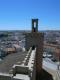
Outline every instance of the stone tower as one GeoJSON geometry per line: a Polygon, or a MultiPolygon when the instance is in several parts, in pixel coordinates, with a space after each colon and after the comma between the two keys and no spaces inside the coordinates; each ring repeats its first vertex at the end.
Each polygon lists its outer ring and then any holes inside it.
{"type": "MultiPolygon", "coordinates": [[[[31,33],[27,33],[26,36],[26,50],[29,50],[30,47],[36,47],[36,56],[35,63],[36,65],[35,64],[36,68],[36,75],[40,75],[39,74],[42,68],[42,62],[43,48],[43,44],[44,34],[39,32],[38,31],[38,19],[32,19],[32,32],[31,33]]],[[[37,79],[36,78],[36,80],[37,80],[37,79]]]]}

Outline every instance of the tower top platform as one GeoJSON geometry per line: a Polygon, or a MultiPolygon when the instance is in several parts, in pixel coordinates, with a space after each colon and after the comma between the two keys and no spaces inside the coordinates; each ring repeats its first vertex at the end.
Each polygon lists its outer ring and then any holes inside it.
{"type": "Polygon", "coordinates": [[[38,32],[38,19],[32,19],[32,32],[38,32]]]}

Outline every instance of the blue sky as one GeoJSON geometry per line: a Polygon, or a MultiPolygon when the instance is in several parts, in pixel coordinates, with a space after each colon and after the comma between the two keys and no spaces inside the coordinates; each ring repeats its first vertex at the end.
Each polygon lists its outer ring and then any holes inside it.
{"type": "Polygon", "coordinates": [[[39,20],[39,30],[60,30],[60,0],[0,0],[0,30],[31,30],[31,19],[34,18],[38,18],[39,20]]]}

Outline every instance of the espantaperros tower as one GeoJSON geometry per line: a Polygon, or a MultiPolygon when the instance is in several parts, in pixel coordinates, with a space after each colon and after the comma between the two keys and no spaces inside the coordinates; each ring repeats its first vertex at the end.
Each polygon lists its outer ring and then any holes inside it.
{"type": "MultiPolygon", "coordinates": [[[[38,31],[38,19],[32,19],[32,32],[31,33],[27,33],[26,36],[26,48],[28,51],[31,46],[32,48],[36,47],[36,54],[35,63],[36,69],[35,67],[36,71],[36,77],[38,77],[42,69],[42,62],[43,48],[43,44],[44,34],[39,32],[38,31]]],[[[38,80],[37,78],[36,80],[38,80]]]]}

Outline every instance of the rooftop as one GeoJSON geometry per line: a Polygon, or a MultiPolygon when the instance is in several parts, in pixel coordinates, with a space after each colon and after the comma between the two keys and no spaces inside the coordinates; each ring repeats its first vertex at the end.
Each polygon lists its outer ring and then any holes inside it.
{"type": "Polygon", "coordinates": [[[3,73],[9,73],[9,71],[13,68],[11,67],[15,64],[21,64],[25,57],[27,52],[22,52],[21,50],[21,52],[10,54],[3,59],[0,63],[0,72],[3,73]]]}

